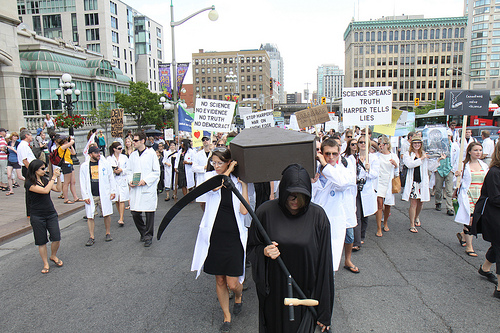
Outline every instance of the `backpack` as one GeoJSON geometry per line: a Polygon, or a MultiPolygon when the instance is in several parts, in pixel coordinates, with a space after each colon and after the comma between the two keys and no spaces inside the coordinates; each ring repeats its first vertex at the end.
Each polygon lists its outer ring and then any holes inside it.
{"type": "MultiPolygon", "coordinates": [[[[49,156],[49,161],[54,165],[61,167],[64,161],[64,158],[58,155],[58,148],[57,148],[51,152],[49,156]]],[[[64,157],[64,155],[66,151],[66,149],[63,154],[64,157]]]]}

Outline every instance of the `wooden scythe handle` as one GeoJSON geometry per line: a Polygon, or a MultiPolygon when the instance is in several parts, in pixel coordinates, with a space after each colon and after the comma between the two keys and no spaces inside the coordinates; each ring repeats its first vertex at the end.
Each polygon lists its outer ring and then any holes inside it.
{"type": "Polygon", "coordinates": [[[297,306],[301,305],[306,306],[316,306],[320,303],[316,300],[312,299],[307,299],[289,298],[285,298],[284,300],[284,304],[288,306],[290,305],[297,306]]]}

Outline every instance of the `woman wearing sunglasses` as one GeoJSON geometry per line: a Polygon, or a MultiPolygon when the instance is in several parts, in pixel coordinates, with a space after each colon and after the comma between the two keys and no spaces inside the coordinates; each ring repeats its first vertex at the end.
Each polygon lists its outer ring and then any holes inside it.
{"type": "MultiPolygon", "coordinates": [[[[224,319],[220,331],[229,333],[231,326],[231,314],[229,308],[229,297],[228,286],[235,294],[235,304],[233,308],[233,314],[238,315],[242,308],[242,284],[245,274],[245,254],[247,242],[247,229],[244,224],[245,216],[248,212],[233,193],[227,187],[222,186],[206,193],[206,207],[200,225],[194,252],[191,270],[197,272],[197,278],[203,269],[205,273],[216,276],[216,290],[219,302],[224,314],[224,319]]],[[[247,184],[241,181],[231,174],[237,163],[231,160],[231,154],[229,149],[221,147],[214,150],[211,157],[210,164],[214,170],[206,173],[205,179],[209,179],[214,176],[223,174],[230,177],[238,190],[248,202],[248,189],[247,184]]]]}
{"type": "Polygon", "coordinates": [[[40,160],[36,159],[29,164],[25,183],[25,187],[28,192],[30,208],[30,223],[32,227],[35,241],[35,245],[37,245],[43,262],[43,268],[41,272],[43,274],[49,273],[49,259],[54,262],[57,267],[63,266],[63,262],[56,256],[60,243],[61,236],[59,227],[58,216],[50,196],[50,191],[61,192],[62,185],[59,181],[56,187],[55,181],[60,174],[60,169],[55,169],[53,175],[50,180],[46,177],[46,164],[40,160]],[[51,247],[51,254],[48,259],[47,244],[47,231],[50,235],[51,247]]]}

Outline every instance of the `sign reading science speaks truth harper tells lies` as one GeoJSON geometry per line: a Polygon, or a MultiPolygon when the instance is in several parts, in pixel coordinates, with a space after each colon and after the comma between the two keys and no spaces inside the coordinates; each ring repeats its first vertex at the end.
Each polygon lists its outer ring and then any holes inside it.
{"type": "Polygon", "coordinates": [[[342,95],[342,103],[343,123],[348,126],[359,125],[357,126],[390,124],[392,120],[392,87],[361,87],[359,88],[343,88],[342,95]]]}
{"type": "Polygon", "coordinates": [[[231,123],[233,116],[236,103],[234,102],[205,99],[197,99],[196,102],[194,120],[192,124],[193,128],[214,132],[230,132],[231,123]]]}

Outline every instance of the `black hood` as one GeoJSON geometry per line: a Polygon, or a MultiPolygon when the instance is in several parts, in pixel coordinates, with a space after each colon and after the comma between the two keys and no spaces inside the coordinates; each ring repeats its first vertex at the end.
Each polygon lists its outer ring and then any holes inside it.
{"type": "Polygon", "coordinates": [[[301,165],[297,164],[292,164],[283,170],[282,175],[281,181],[279,185],[279,205],[283,212],[288,216],[294,216],[296,217],[304,214],[307,210],[309,206],[311,199],[311,181],[310,177],[308,173],[301,165]],[[288,196],[289,198],[290,193],[303,193],[306,197],[306,204],[302,210],[296,215],[292,215],[286,207],[286,203],[288,196]]]}

